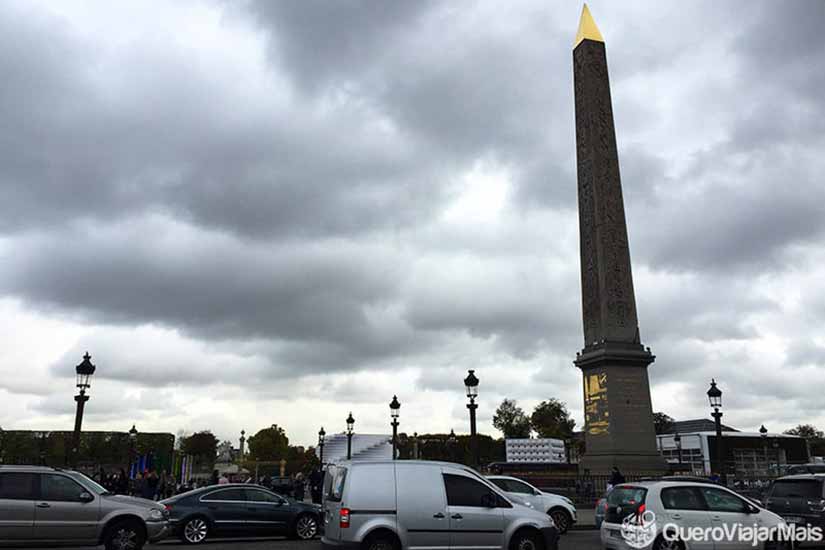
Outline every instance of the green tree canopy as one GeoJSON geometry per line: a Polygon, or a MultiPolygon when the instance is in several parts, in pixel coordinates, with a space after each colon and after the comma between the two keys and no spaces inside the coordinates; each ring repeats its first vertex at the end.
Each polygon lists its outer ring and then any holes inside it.
{"type": "Polygon", "coordinates": [[[655,432],[657,434],[667,433],[673,426],[675,421],[674,419],[665,413],[661,412],[654,412],[653,417],[655,432]]]}
{"type": "Polygon", "coordinates": [[[801,424],[793,428],[785,431],[784,433],[790,435],[796,435],[808,440],[823,439],[825,435],[823,431],[819,430],[814,426],[810,424],[801,424]]]}
{"type": "Polygon", "coordinates": [[[554,397],[537,405],[530,418],[530,422],[533,430],[538,433],[540,437],[564,439],[569,439],[572,435],[575,425],[575,421],[571,419],[565,404],[554,397]]]}
{"type": "Polygon", "coordinates": [[[518,407],[515,400],[504,399],[497,409],[493,417],[493,426],[503,433],[505,438],[522,438],[529,437],[530,433],[530,421],[522,409],[518,407]]]}
{"type": "Polygon", "coordinates": [[[271,426],[260,430],[253,436],[248,439],[249,456],[249,460],[266,461],[280,460],[282,458],[287,459],[289,452],[289,440],[284,430],[275,423],[271,426]]]}
{"type": "Polygon", "coordinates": [[[181,450],[186,454],[194,455],[196,466],[202,468],[212,468],[215,462],[217,451],[218,439],[208,430],[197,432],[187,437],[182,438],[181,443],[181,450]]]}

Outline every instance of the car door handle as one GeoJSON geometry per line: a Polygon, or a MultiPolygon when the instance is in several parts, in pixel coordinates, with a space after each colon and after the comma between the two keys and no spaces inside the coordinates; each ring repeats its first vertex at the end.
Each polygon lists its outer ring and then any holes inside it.
{"type": "Polygon", "coordinates": [[[454,514],[450,516],[452,520],[453,519],[463,519],[463,516],[460,514],[454,514]]]}
{"type": "Polygon", "coordinates": [[[446,518],[444,514],[439,512],[439,513],[433,515],[433,518],[440,519],[446,518]]]}
{"type": "Polygon", "coordinates": [[[712,515],[711,518],[714,521],[721,521],[721,516],[717,515],[712,515]]]}
{"type": "Polygon", "coordinates": [[[39,508],[50,508],[50,504],[49,504],[45,502],[41,502],[36,504],[36,506],[39,508]]]}
{"type": "Polygon", "coordinates": [[[674,519],[678,520],[682,519],[682,518],[681,514],[671,514],[671,518],[674,519]]]}

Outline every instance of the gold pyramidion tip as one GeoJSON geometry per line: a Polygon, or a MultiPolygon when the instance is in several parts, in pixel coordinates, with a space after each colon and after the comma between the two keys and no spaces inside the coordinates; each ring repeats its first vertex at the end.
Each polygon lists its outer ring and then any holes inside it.
{"type": "Polygon", "coordinates": [[[574,49],[585,39],[601,42],[605,42],[599,30],[594,21],[586,3],[584,3],[582,11],[578,30],[573,47],[574,49]]]}

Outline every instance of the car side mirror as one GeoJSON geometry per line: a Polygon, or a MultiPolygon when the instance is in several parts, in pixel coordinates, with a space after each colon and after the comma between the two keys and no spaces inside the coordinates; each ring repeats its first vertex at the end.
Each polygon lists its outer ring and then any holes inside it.
{"type": "Polygon", "coordinates": [[[535,496],[540,496],[542,494],[540,490],[535,490],[534,493],[535,496]]]}
{"type": "Polygon", "coordinates": [[[490,508],[495,508],[497,503],[497,499],[495,493],[488,493],[481,496],[481,503],[483,507],[490,508]]]}
{"type": "Polygon", "coordinates": [[[86,503],[90,502],[94,500],[94,498],[92,494],[88,492],[82,492],[78,497],[79,501],[86,503]]]}
{"type": "Polygon", "coordinates": [[[747,513],[750,514],[758,514],[760,511],[758,507],[749,504],[747,509],[747,513]]]}

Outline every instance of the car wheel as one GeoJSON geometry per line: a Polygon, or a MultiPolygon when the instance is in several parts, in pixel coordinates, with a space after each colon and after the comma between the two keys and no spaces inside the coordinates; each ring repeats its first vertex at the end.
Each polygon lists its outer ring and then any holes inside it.
{"type": "Polygon", "coordinates": [[[294,527],[294,534],[296,538],[303,540],[311,540],[318,534],[318,518],[311,514],[301,514],[296,520],[294,527]]]}
{"type": "Polygon", "coordinates": [[[539,534],[533,531],[520,531],[515,534],[511,540],[509,548],[511,550],[544,550],[544,544],[539,534]]]}
{"type": "Polygon", "coordinates": [[[209,532],[209,526],[207,520],[202,517],[195,517],[186,521],[183,526],[181,533],[182,541],[188,544],[200,544],[206,540],[209,532]]]}
{"type": "Polygon", "coordinates": [[[671,539],[669,540],[663,536],[659,535],[653,545],[653,550],[685,550],[685,545],[681,540],[677,539],[671,539]]]}
{"type": "Polygon", "coordinates": [[[143,546],[145,542],[145,535],[142,526],[135,521],[123,521],[112,524],[107,530],[103,541],[106,550],[140,550],[143,546]]]}
{"type": "Polygon", "coordinates": [[[389,534],[379,533],[370,536],[365,542],[366,543],[362,546],[363,550],[399,550],[400,546],[397,540],[389,534]]]}
{"type": "Polygon", "coordinates": [[[569,529],[572,523],[572,519],[569,513],[563,509],[558,508],[550,510],[549,514],[555,525],[560,535],[566,533],[569,529]]]}

